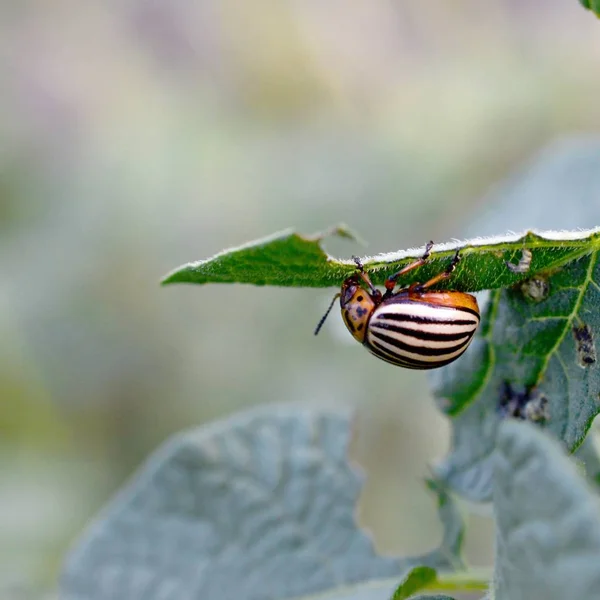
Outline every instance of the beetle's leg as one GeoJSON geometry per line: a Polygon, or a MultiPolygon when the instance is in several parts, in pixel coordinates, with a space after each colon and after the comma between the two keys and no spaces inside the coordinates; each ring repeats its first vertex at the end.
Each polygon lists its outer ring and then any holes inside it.
{"type": "Polygon", "coordinates": [[[447,269],[443,272],[437,275],[426,282],[422,284],[414,284],[410,286],[409,290],[419,292],[424,290],[432,286],[445,279],[449,278],[457,266],[461,259],[460,253],[460,249],[458,249],[455,254],[450,264],[447,269]]]}
{"type": "Polygon", "coordinates": [[[391,296],[395,287],[397,279],[403,275],[423,265],[428,261],[433,244],[432,240],[425,246],[425,251],[421,258],[420,258],[399,270],[398,272],[388,277],[385,283],[386,292],[384,297],[388,297],[391,296]]]}
{"type": "Polygon", "coordinates": [[[360,259],[360,257],[353,255],[352,258],[355,263],[357,267],[360,272],[364,272],[364,267],[360,259]]]}
{"type": "Polygon", "coordinates": [[[360,276],[362,280],[367,286],[372,296],[378,297],[382,294],[375,288],[371,281],[362,264],[359,257],[353,255],[353,259],[357,267],[360,276]]]}

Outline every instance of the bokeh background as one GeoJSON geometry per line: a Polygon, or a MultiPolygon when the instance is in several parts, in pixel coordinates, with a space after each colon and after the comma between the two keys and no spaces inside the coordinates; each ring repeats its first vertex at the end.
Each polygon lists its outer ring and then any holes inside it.
{"type": "MultiPolygon", "coordinates": [[[[260,403],[338,400],[357,407],[357,434],[351,453],[370,475],[358,511],[361,522],[372,530],[382,553],[421,553],[437,542],[440,534],[433,501],[421,483],[430,463],[447,452],[449,427],[429,396],[425,374],[399,370],[370,357],[351,339],[335,313],[316,340],[311,333],[335,291],[220,286],[159,288],[159,278],[173,267],[290,226],[308,234],[344,220],[371,243],[366,249],[346,241],[327,240],[327,250],[338,256],[383,252],[459,237],[469,221],[488,207],[490,190],[554,138],[600,130],[600,24],[574,0],[353,0],[126,0],[97,2],[29,0],[0,4],[0,589],[52,589],[67,546],[148,454],[173,433],[260,403]]],[[[492,562],[491,525],[484,517],[473,517],[466,550],[475,566],[492,562]]]]}

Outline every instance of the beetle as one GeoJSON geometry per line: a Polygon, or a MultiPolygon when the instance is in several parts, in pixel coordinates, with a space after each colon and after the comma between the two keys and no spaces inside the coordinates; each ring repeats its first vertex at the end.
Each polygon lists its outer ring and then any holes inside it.
{"type": "Polygon", "coordinates": [[[450,277],[460,260],[458,249],[447,269],[424,283],[416,283],[394,292],[397,280],[408,272],[427,263],[434,243],[429,241],[422,257],[404,267],[387,279],[384,285],[386,290],[383,294],[374,287],[360,260],[354,257],[358,271],[343,281],[340,293],[336,294],[331,304],[315,330],[317,336],[338,297],[344,323],[355,339],[361,343],[374,355],[389,363],[411,369],[434,369],[451,363],[463,354],[471,342],[480,322],[480,313],[476,298],[470,294],[451,290],[427,291],[430,287],[450,277]]]}

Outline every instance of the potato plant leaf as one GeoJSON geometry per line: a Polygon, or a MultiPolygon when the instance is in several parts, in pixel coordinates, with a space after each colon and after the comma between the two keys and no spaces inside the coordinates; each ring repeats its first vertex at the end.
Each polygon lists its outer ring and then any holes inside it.
{"type": "MultiPolygon", "coordinates": [[[[600,230],[566,232],[527,232],[459,242],[435,244],[428,263],[406,275],[398,284],[407,285],[416,281],[424,281],[445,270],[458,248],[462,259],[452,276],[451,288],[460,291],[475,291],[500,288],[514,285],[540,272],[551,272],[600,248],[600,230]]],[[[354,237],[345,226],[338,226],[320,234],[306,236],[287,230],[219,253],[211,258],[189,263],[174,270],[163,279],[163,284],[182,283],[243,283],[295,287],[338,287],[344,279],[357,270],[353,259],[337,259],[326,254],[321,245],[324,238],[331,234],[354,237]]],[[[375,285],[382,285],[387,277],[421,256],[424,248],[401,251],[361,258],[375,285]]]]}
{"type": "MultiPolygon", "coordinates": [[[[597,245],[591,239],[589,253],[559,268],[533,274],[520,284],[488,292],[479,333],[465,356],[448,367],[430,374],[434,392],[442,409],[452,417],[452,451],[435,472],[453,490],[474,501],[491,500],[492,482],[492,455],[498,426],[504,416],[529,417],[564,442],[569,451],[575,451],[584,440],[592,421],[600,410],[600,377],[597,342],[600,332],[600,265],[597,245]],[[535,406],[545,402],[544,415],[535,414],[535,406]]],[[[517,227],[530,220],[552,227],[561,222],[573,227],[581,223],[600,223],[600,205],[596,202],[600,188],[600,176],[597,167],[600,156],[600,145],[597,141],[575,140],[552,146],[526,171],[503,187],[494,203],[494,221],[486,213],[470,230],[489,232],[492,226],[517,227]]]]}
{"type": "Polygon", "coordinates": [[[161,598],[239,600],[285,599],[326,592],[330,598],[389,600],[399,580],[419,566],[446,572],[464,568],[459,552],[464,530],[462,518],[447,493],[437,484],[429,483],[439,500],[439,512],[445,531],[440,548],[420,557],[396,558],[377,556],[369,537],[355,524],[356,502],[363,481],[346,457],[352,422],[348,412],[290,404],[256,409],[175,437],[156,453],[90,527],[68,557],[62,580],[61,598],[68,600],[119,598],[153,600],[161,598]]]}
{"type": "Polygon", "coordinates": [[[530,600],[537,597],[546,600],[562,600],[569,598],[580,600],[592,600],[600,597],[600,518],[598,500],[556,442],[529,423],[507,422],[500,427],[494,473],[494,506],[496,518],[496,567],[494,581],[494,600],[530,600]]]}

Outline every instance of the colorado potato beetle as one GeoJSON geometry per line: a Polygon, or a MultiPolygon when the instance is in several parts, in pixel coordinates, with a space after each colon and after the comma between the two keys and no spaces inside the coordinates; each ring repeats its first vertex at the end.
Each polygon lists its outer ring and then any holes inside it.
{"type": "Polygon", "coordinates": [[[397,279],[428,261],[433,243],[429,242],[422,257],[406,266],[388,278],[385,283],[386,290],[383,294],[375,288],[359,259],[355,257],[357,272],[346,279],[316,328],[315,335],[319,332],[335,302],[339,297],[343,321],[354,338],[361,343],[374,355],[391,364],[413,369],[434,369],[451,363],[464,353],[472,340],[480,321],[479,308],[475,297],[467,293],[446,290],[426,291],[431,287],[450,276],[461,258],[458,250],[446,270],[422,284],[415,283],[394,293],[397,279]]]}

